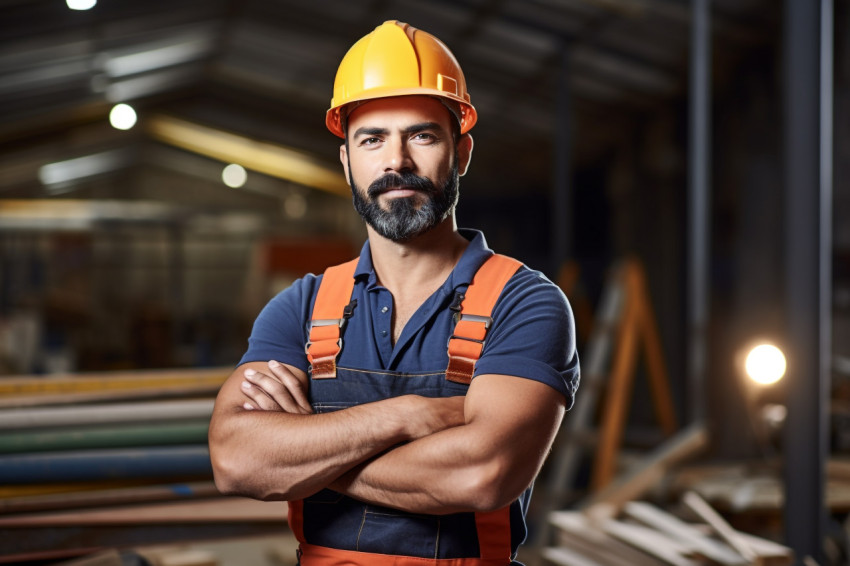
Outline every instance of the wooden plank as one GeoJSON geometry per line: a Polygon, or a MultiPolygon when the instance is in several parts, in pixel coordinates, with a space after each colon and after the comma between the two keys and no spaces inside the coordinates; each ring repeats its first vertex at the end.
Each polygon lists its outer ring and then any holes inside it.
{"type": "Polygon", "coordinates": [[[717,534],[749,563],[758,563],[758,556],[744,539],[738,536],[737,532],[706,502],[696,492],[690,491],[684,494],[683,499],[684,504],[694,512],[712,528],[717,534]]]}
{"type": "Polygon", "coordinates": [[[764,562],[773,566],[782,566],[794,564],[794,553],[792,549],[788,547],[772,541],[744,532],[736,531],[739,537],[743,539],[764,562]]]}
{"type": "Polygon", "coordinates": [[[699,566],[700,562],[688,558],[689,548],[681,543],[676,539],[658,531],[641,525],[630,524],[620,521],[609,519],[601,522],[602,529],[608,534],[639,549],[671,566],[699,566]]]}
{"type": "Polygon", "coordinates": [[[184,483],[145,485],[106,489],[97,489],[25,496],[0,499],[0,514],[23,513],[41,511],[54,511],[68,509],[80,509],[108,505],[139,503],[149,503],[179,499],[184,500],[218,495],[218,491],[212,481],[184,483]]]}
{"type": "Polygon", "coordinates": [[[559,545],[578,551],[611,566],[619,566],[626,563],[632,566],[664,566],[663,562],[607,534],[592,520],[583,513],[576,511],[561,511],[550,514],[550,523],[558,529],[557,538],[559,545]]]}
{"type": "Polygon", "coordinates": [[[115,549],[108,549],[110,550],[101,551],[79,558],[67,561],[61,563],[60,566],[122,566],[123,562],[119,551],[115,549]]]}
{"type": "Polygon", "coordinates": [[[561,566],[607,566],[573,550],[563,547],[551,547],[543,549],[542,554],[543,558],[552,563],[561,566]]]}
{"type": "Polygon", "coordinates": [[[188,541],[219,540],[264,536],[280,536],[286,531],[285,523],[274,521],[235,521],[167,523],[150,523],[139,525],[130,523],[69,526],[30,526],[15,528],[0,528],[0,564],[13,564],[18,566],[26,561],[30,563],[38,558],[51,560],[50,565],[63,558],[70,558],[105,548],[134,548],[165,544],[178,544],[185,545],[188,541]]]}
{"type": "Polygon", "coordinates": [[[186,502],[171,502],[140,505],[113,506],[93,509],[73,510],[50,513],[36,513],[20,514],[0,518],[0,527],[7,529],[38,526],[59,527],[70,526],[123,525],[172,524],[178,523],[255,522],[259,521],[286,524],[288,507],[286,502],[266,502],[240,497],[226,497],[222,496],[205,500],[186,502]]]}
{"type": "Polygon", "coordinates": [[[18,409],[9,409],[0,411],[0,430],[7,431],[40,428],[55,428],[67,426],[74,426],[136,422],[151,422],[167,420],[180,420],[209,419],[214,405],[214,399],[193,399],[189,400],[174,400],[139,403],[121,403],[98,405],[86,405],[62,407],[42,407],[18,409]]]}
{"type": "Polygon", "coordinates": [[[151,564],[159,566],[221,566],[215,552],[197,548],[191,548],[171,547],[173,548],[156,549],[152,551],[145,550],[138,553],[151,564]]]}
{"type": "Polygon", "coordinates": [[[232,367],[216,368],[140,371],[84,373],[59,376],[4,376],[0,383],[0,397],[4,398],[15,395],[62,394],[84,392],[98,392],[167,387],[189,387],[203,384],[220,386],[233,371],[232,367]]]}
{"type": "Polygon", "coordinates": [[[697,529],[674,516],[648,503],[635,501],[627,503],[623,508],[626,515],[671,536],[689,547],[692,551],[719,563],[729,566],[739,566],[748,563],[739,554],[726,545],[705,536],[697,529]]]}
{"type": "Polygon", "coordinates": [[[670,467],[698,453],[708,445],[708,431],[702,423],[695,423],[686,428],[647,455],[643,462],[635,466],[629,473],[602,490],[593,494],[579,505],[585,509],[596,505],[607,504],[619,508],[627,502],[638,499],[661,481],[670,467]]]}
{"type": "Polygon", "coordinates": [[[124,488],[160,484],[162,480],[140,478],[135,479],[125,479],[71,482],[47,482],[30,485],[0,485],[0,499],[5,499],[49,495],[124,488]]]}
{"type": "Polygon", "coordinates": [[[187,386],[183,385],[167,386],[154,388],[130,389],[115,391],[96,391],[23,395],[11,395],[7,397],[0,398],[0,409],[45,406],[58,406],[91,403],[117,402],[133,400],[138,401],[147,401],[194,397],[214,397],[220,389],[220,384],[201,383],[187,386]]]}
{"type": "Polygon", "coordinates": [[[827,476],[832,479],[850,480],[850,461],[846,458],[841,458],[831,457],[827,463],[827,476]]]}

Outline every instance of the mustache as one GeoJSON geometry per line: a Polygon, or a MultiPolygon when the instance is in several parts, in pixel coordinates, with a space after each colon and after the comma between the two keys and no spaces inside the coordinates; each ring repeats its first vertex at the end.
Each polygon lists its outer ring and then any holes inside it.
{"type": "Polygon", "coordinates": [[[426,177],[419,176],[409,171],[403,171],[400,173],[389,173],[377,179],[370,184],[367,191],[367,195],[371,198],[376,197],[392,189],[403,187],[431,194],[436,194],[436,189],[432,181],[426,177]]]}

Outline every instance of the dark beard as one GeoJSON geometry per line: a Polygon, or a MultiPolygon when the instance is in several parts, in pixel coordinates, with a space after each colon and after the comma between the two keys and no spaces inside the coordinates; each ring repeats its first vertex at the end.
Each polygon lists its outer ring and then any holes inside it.
{"type": "Polygon", "coordinates": [[[349,180],[352,188],[354,207],[361,216],[379,235],[398,243],[405,242],[432,229],[445,220],[457,204],[459,191],[459,179],[457,161],[455,157],[447,180],[441,190],[437,190],[430,179],[416,175],[408,171],[386,174],[370,184],[367,193],[368,198],[364,197],[354,181],[349,169],[349,180]],[[391,189],[400,187],[411,188],[426,195],[426,201],[417,207],[418,196],[395,198],[390,201],[388,210],[381,209],[377,197],[391,189]]]}

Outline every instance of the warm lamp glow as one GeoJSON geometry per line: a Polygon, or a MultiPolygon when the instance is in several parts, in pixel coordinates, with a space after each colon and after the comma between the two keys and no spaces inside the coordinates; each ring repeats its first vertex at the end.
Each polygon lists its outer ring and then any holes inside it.
{"type": "Polygon", "coordinates": [[[751,349],[746,358],[745,367],[747,375],[756,383],[764,385],[769,385],[777,382],[784,376],[786,368],[786,360],[782,351],[778,348],[770,344],[761,344],[751,349]]]}

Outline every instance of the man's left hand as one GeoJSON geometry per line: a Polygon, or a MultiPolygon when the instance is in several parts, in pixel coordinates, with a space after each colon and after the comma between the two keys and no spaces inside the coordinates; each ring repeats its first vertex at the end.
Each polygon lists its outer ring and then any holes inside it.
{"type": "Polygon", "coordinates": [[[268,373],[256,371],[250,368],[245,370],[241,390],[248,400],[242,406],[247,410],[257,410],[280,411],[298,414],[309,414],[313,412],[305,391],[304,384],[284,365],[273,360],[268,363],[268,373]]]}

